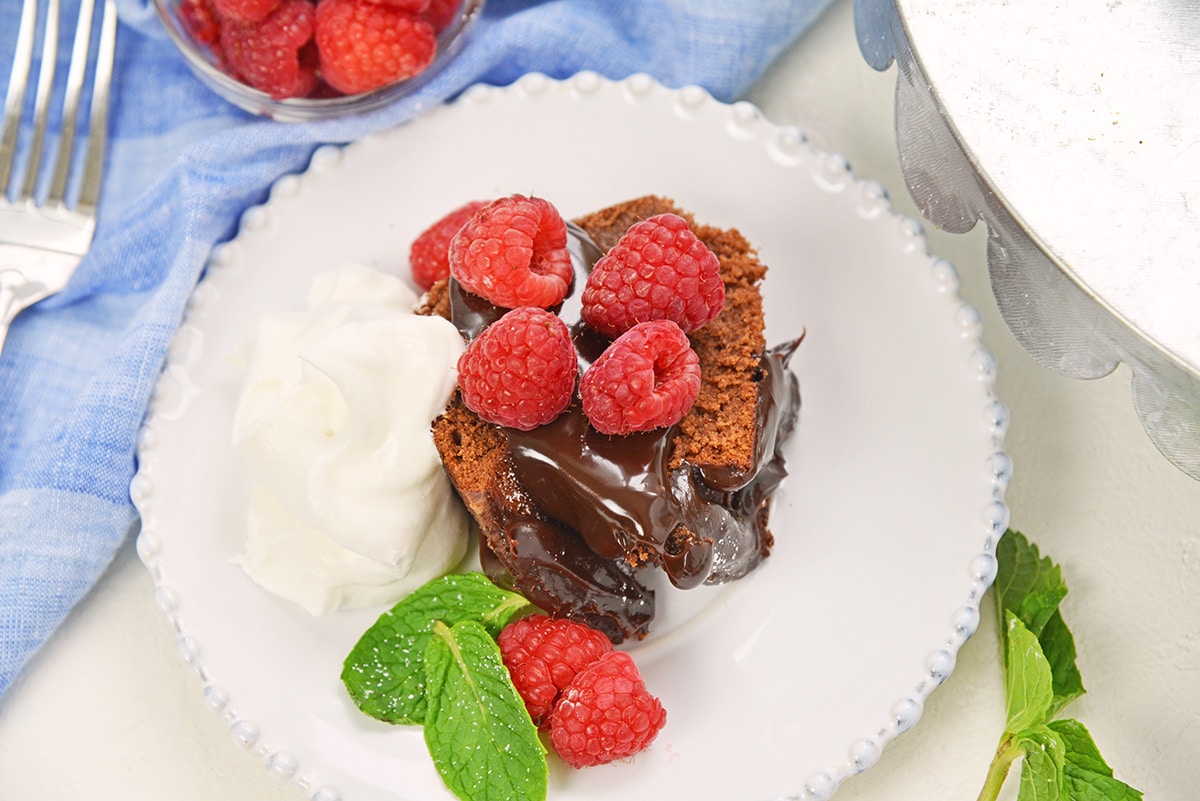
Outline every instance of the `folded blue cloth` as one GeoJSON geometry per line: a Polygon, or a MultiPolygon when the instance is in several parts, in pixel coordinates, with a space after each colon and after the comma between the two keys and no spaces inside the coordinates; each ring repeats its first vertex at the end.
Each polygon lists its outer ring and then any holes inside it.
{"type": "MultiPolygon", "coordinates": [[[[19,316],[0,355],[0,697],[29,657],[95,583],[137,520],[128,489],[135,470],[135,438],[168,345],[212,245],[233,235],[241,210],[264,200],[270,184],[281,175],[303,169],[317,144],[351,141],[371,131],[402,123],[475,83],[507,84],[529,71],[562,78],[587,68],[616,79],[644,71],[669,86],[702,85],[719,99],[732,100],[748,88],[778,54],[814,21],[830,0],[542,0],[490,0],[466,47],[447,68],[415,94],[370,115],[312,124],[281,124],[243,114],[196,81],[167,39],[147,0],[119,0],[120,20],[109,152],[96,241],[66,290],[19,316]]],[[[0,64],[11,64],[21,4],[0,3],[0,64]]],[[[67,20],[75,17],[76,0],[63,0],[67,20]]]]}

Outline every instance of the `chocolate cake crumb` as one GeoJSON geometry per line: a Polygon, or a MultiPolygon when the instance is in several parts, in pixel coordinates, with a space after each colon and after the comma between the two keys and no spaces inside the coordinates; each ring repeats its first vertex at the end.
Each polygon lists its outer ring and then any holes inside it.
{"type": "Polygon", "coordinates": [[[416,313],[428,316],[438,316],[449,319],[451,315],[449,281],[446,277],[435,283],[420,300],[416,313]]]}

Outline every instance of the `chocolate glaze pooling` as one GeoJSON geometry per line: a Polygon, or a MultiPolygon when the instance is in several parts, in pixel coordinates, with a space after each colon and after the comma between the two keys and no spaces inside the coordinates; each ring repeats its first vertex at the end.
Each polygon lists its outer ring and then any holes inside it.
{"type": "Polygon", "coordinates": [[[631,635],[644,636],[655,611],[654,591],[646,587],[618,562],[598,556],[575,534],[550,520],[514,517],[505,528],[505,551],[500,553],[481,543],[481,564],[485,573],[500,585],[520,592],[541,609],[578,619],[603,632],[614,642],[619,643],[631,635]]]}
{"type": "Polygon", "coordinates": [[[591,427],[577,404],[551,423],[530,431],[508,431],[509,455],[517,476],[546,515],[579,534],[594,553],[609,558],[628,558],[630,554],[641,554],[641,560],[661,565],[674,585],[683,588],[738,578],[756,566],[770,546],[764,507],[785,473],[777,447],[794,425],[800,397],[794,376],[785,367],[798,342],[791,342],[764,355],[759,380],[764,383],[758,409],[758,461],[747,475],[722,475],[714,482],[703,468],[686,464],[671,470],[669,463],[674,427],[622,437],[604,436],[591,427]]]}

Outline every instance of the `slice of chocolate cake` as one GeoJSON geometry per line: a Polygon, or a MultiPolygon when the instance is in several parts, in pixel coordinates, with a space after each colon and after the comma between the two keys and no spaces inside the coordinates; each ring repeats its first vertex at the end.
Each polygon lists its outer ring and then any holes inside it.
{"type": "MultiPolygon", "coordinates": [[[[579,619],[603,631],[616,641],[645,635],[654,612],[654,594],[637,578],[640,570],[661,568],[677,588],[735,580],[755,568],[774,543],[767,524],[770,496],[786,473],[778,447],[793,428],[799,405],[797,381],[786,365],[799,340],[767,350],[760,284],[767,270],[739,232],[702,225],[667,199],[649,195],[584,216],[570,226],[577,280],[560,313],[571,329],[584,368],[609,342],[579,320],[577,297],[592,265],[634,223],[665,212],[678,213],[719,260],[726,299],[720,315],[688,336],[700,360],[702,387],[693,408],[673,427],[619,437],[601,434],[590,426],[577,399],[553,423],[525,432],[484,422],[457,397],[433,424],[434,441],[454,486],[479,525],[482,567],[499,583],[511,586],[551,614],[579,619]]],[[[451,278],[434,286],[426,297],[424,312],[449,317],[469,339],[505,311],[463,290],[451,278]]]]}

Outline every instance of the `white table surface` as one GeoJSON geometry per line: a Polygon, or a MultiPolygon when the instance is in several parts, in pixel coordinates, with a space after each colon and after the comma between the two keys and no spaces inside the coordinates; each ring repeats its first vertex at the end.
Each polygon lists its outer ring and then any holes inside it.
{"type": "MultiPolygon", "coordinates": [[[[1123,368],[1103,380],[1085,382],[1061,377],[1034,363],[1005,329],[988,288],[982,230],[959,236],[928,231],[930,248],[959,267],[963,296],[983,312],[985,342],[999,362],[998,391],[1013,417],[1006,444],[1016,466],[1007,497],[1015,526],[1061,563],[1071,592],[1062,608],[1076,639],[1087,694],[1064,711],[1086,724],[1118,777],[1143,790],[1151,801],[1194,798],[1200,778],[1200,602],[1200,485],[1164,460],[1145,437],[1129,401],[1129,376],[1123,368]]],[[[152,602],[150,580],[128,541],[101,582],[28,665],[0,704],[0,799],[300,801],[303,793],[270,777],[259,762],[235,745],[225,725],[202,701],[199,682],[177,655],[172,633],[152,602]]],[[[874,72],[858,54],[849,0],[839,0],[818,25],[789,51],[749,96],[774,122],[801,126],[816,145],[846,155],[858,175],[884,183],[901,213],[918,216],[904,194],[892,131],[894,74],[874,72]]],[[[846,782],[835,796],[840,801],[920,801],[976,798],[1003,725],[1002,678],[990,595],[979,632],[962,648],[954,674],[930,697],[919,725],[890,745],[876,766],[846,782]]],[[[1015,781],[1003,795],[1015,799],[1015,781]]]]}

